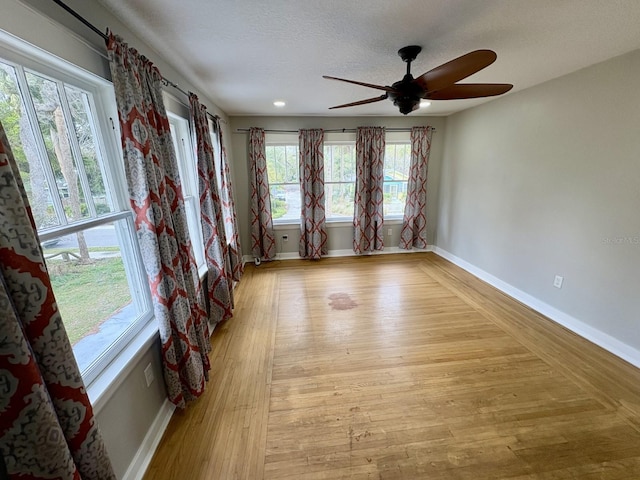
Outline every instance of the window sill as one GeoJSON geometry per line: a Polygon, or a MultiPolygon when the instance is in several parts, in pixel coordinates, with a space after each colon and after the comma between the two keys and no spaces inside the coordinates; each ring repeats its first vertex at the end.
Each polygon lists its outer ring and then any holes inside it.
{"type": "Polygon", "coordinates": [[[136,365],[137,361],[159,338],[158,327],[155,319],[153,316],[142,329],[127,345],[117,356],[87,387],[87,392],[93,407],[94,413],[98,413],[106,404],[116,390],[126,379],[136,365]]]}
{"type": "Polygon", "coordinates": [[[353,220],[351,219],[346,220],[344,219],[329,219],[326,221],[326,225],[328,228],[339,227],[337,228],[344,227],[352,227],[353,225],[353,220]]]}
{"type": "Polygon", "coordinates": [[[301,222],[297,221],[293,221],[291,222],[274,223],[273,226],[274,230],[290,230],[294,228],[299,228],[301,222]]]}
{"type": "Polygon", "coordinates": [[[198,267],[198,274],[201,281],[202,281],[205,279],[208,272],[208,268],[206,264],[204,264],[198,267]]]}
{"type": "MultiPolygon", "coordinates": [[[[328,228],[337,227],[345,227],[354,225],[352,219],[347,220],[341,219],[326,219],[326,225],[328,228]]],[[[274,223],[273,230],[290,230],[295,228],[299,228],[300,224],[299,220],[291,223],[274,223]]],[[[403,220],[402,216],[392,216],[394,217],[384,218],[384,225],[397,225],[402,224],[403,220]]]]}

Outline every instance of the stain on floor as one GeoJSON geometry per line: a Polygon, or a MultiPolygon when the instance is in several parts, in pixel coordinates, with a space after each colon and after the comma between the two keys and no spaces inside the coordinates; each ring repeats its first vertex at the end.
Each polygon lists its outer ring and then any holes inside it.
{"type": "Polygon", "coordinates": [[[348,293],[335,293],[328,296],[330,301],[329,304],[333,310],[347,310],[352,309],[358,306],[358,305],[351,297],[348,293]]]}

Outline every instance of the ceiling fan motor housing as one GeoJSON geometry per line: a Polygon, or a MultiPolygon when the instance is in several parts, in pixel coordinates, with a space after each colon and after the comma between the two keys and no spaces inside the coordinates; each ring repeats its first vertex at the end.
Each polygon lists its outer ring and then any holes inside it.
{"type": "Polygon", "coordinates": [[[396,82],[391,86],[397,91],[388,93],[389,98],[393,101],[394,105],[399,108],[400,113],[406,115],[417,109],[422,98],[425,92],[423,88],[413,81],[413,77],[411,74],[407,73],[401,81],[396,82]]]}

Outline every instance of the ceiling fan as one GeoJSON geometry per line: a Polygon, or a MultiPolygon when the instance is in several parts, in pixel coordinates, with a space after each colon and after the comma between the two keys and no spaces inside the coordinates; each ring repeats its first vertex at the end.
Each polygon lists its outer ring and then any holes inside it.
{"type": "Polygon", "coordinates": [[[494,96],[504,94],[514,87],[510,84],[496,84],[492,83],[472,84],[458,84],[457,82],[485,68],[494,62],[497,57],[496,53],[490,50],[476,50],[441,65],[414,79],[410,72],[411,63],[423,49],[419,46],[413,45],[401,48],[397,53],[407,65],[406,75],[399,81],[394,83],[390,86],[382,86],[329,76],[323,76],[323,78],[341,81],[385,91],[384,95],[350,103],[330,107],[330,109],[344,108],[371,103],[384,100],[388,98],[397,106],[402,114],[407,114],[417,109],[422,99],[437,100],[465,99],[494,96]]]}

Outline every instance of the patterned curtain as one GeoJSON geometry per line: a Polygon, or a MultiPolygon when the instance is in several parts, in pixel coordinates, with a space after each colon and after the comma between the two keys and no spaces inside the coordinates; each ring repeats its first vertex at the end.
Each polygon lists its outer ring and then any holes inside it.
{"type": "Polygon", "coordinates": [[[150,61],[130,48],[117,37],[110,33],[107,47],[120,120],[123,152],[131,205],[134,212],[137,235],[152,295],[155,317],[158,321],[164,364],[164,375],[169,399],[180,408],[203,393],[210,366],[208,356],[210,350],[208,324],[204,298],[189,237],[177,163],[170,132],[170,128],[162,98],[160,73],[150,61]]]}
{"type": "Polygon", "coordinates": [[[219,119],[215,118],[213,122],[214,130],[215,134],[217,135],[221,158],[220,173],[221,183],[220,194],[222,202],[224,220],[227,234],[229,262],[231,270],[231,279],[237,282],[241,279],[244,270],[243,265],[242,252],[237,221],[237,214],[233,195],[230,171],[223,140],[223,137],[219,119]]]}
{"type": "Polygon", "coordinates": [[[0,407],[0,456],[3,460],[0,471],[6,478],[84,480],[115,479],[80,373],[55,300],[26,194],[3,128],[0,123],[0,259],[0,407]]]}
{"type": "Polygon", "coordinates": [[[207,282],[209,305],[209,316],[210,324],[214,325],[232,316],[232,298],[231,271],[228,260],[228,249],[222,212],[222,206],[218,189],[214,160],[214,153],[207,118],[206,107],[200,103],[197,96],[191,92],[189,96],[191,112],[197,143],[197,162],[201,221],[206,262],[207,266],[207,282]]]}
{"type": "Polygon", "coordinates": [[[249,134],[249,152],[251,195],[251,220],[252,254],[255,259],[271,260],[275,258],[276,248],[271,211],[269,184],[266,162],[265,133],[263,129],[257,128],[251,128],[249,134]]]}
{"type": "Polygon", "coordinates": [[[404,216],[399,247],[408,250],[414,247],[423,249],[427,247],[427,220],[426,216],[427,186],[427,175],[432,133],[431,127],[413,127],[411,131],[411,161],[406,202],[404,212],[404,216]]]}
{"type": "Polygon", "coordinates": [[[355,189],[354,230],[353,250],[357,254],[365,253],[383,249],[383,168],[385,145],[385,127],[358,127],[356,141],[356,185],[355,189]]]}
{"type": "Polygon", "coordinates": [[[302,205],[301,206],[301,232],[299,244],[299,254],[302,258],[313,259],[318,259],[327,254],[327,235],[325,225],[324,161],[323,154],[324,131],[320,129],[303,130],[299,130],[299,165],[302,205]]]}

